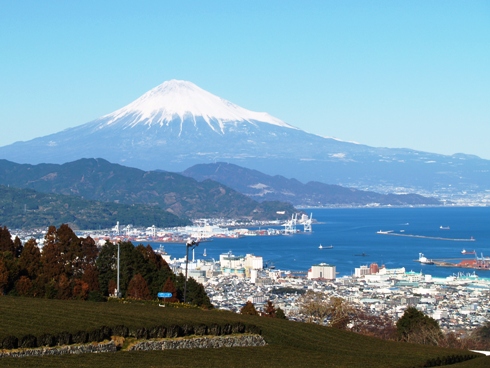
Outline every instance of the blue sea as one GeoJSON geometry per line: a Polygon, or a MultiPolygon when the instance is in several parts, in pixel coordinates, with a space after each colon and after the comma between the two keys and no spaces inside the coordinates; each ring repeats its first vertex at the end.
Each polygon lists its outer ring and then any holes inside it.
{"type": "MultiPolygon", "coordinates": [[[[230,252],[235,255],[252,254],[263,257],[264,263],[273,264],[276,269],[305,272],[313,265],[323,263],[335,265],[339,277],[353,274],[355,268],[373,263],[391,268],[405,267],[407,271],[421,272],[438,277],[444,277],[462,272],[467,273],[473,270],[453,267],[449,268],[432,265],[425,265],[415,262],[422,252],[428,259],[445,260],[456,263],[463,259],[474,259],[476,255],[461,255],[462,250],[476,251],[478,255],[490,256],[490,207],[436,207],[432,208],[361,208],[339,209],[308,209],[303,211],[313,214],[313,218],[319,223],[313,224],[312,232],[292,235],[243,237],[238,239],[214,239],[209,242],[203,242],[195,250],[195,258],[219,259],[220,254],[230,252]],[[379,230],[400,234],[417,236],[394,236],[378,234],[379,230]],[[331,249],[319,249],[320,243],[324,247],[332,246],[331,249]],[[207,257],[202,257],[205,248],[207,257]],[[475,241],[465,241],[473,238],[475,241]]],[[[179,258],[185,256],[185,244],[164,244],[166,251],[173,257],[179,258]]],[[[477,271],[480,277],[490,277],[490,271],[477,271]]],[[[158,248],[159,244],[152,244],[153,248],[158,248]]],[[[297,227],[302,230],[302,226],[297,227]]]]}

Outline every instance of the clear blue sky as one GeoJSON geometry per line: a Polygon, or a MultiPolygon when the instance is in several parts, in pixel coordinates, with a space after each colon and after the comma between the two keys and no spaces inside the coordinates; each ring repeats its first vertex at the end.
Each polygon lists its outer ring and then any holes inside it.
{"type": "Polygon", "coordinates": [[[233,0],[213,1],[49,1],[0,0],[0,146],[52,133],[88,122],[125,105],[165,80],[176,79],[188,80],[217,95],[250,110],[265,111],[291,124],[309,132],[379,147],[404,147],[444,154],[462,152],[490,159],[490,1],[413,0],[409,1],[340,1],[233,0]]]}

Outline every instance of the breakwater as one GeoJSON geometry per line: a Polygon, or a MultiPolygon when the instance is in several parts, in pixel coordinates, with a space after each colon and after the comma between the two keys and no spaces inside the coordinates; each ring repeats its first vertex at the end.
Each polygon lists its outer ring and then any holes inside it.
{"type": "Polygon", "coordinates": [[[386,231],[378,231],[377,234],[382,235],[397,236],[402,237],[419,238],[423,239],[442,240],[447,241],[466,242],[470,242],[475,241],[475,239],[471,237],[472,238],[452,238],[440,237],[432,236],[418,235],[410,234],[398,233],[386,231]]]}

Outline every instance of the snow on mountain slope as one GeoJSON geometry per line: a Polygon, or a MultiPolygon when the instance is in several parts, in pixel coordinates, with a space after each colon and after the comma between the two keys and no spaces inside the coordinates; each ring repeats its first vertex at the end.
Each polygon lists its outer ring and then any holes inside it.
{"type": "Polygon", "coordinates": [[[298,129],[264,112],[256,112],[245,109],[206,91],[189,81],[169,80],[149,91],[136,100],[122,108],[110,114],[101,117],[102,123],[99,127],[108,126],[124,121],[124,127],[133,127],[140,124],[150,126],[157,125],[164,126],[177,119],[181,122],[190,119],[196,121],[196,117],[201,117],[215,132],[219,126],[220,133],[224,133],[224,125],[228,123],[245,122],[253,123],[261,122],[287,128],[298,129]],[[213,120],[217,125],[211,123],[213,120]]]}

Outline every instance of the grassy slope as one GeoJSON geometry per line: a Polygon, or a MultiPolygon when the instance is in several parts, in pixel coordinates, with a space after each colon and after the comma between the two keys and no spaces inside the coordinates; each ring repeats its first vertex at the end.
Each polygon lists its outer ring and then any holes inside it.
{"type": "MultiPolygon", "coordinates": [[[[111,326],[122,324],[132,327],[151,326],[159,324],[202,323],[208,324],[217,323],[241,322],[260,326],[263,336],[269,345],[265,347],[193,350],[183,350],[152,352],[120,352],[113,354],[88,354],[81,356],[71,356],[15,359],[11,358],[0,360],[0,365],[8,367],[49,367],[53,366],[102,367],[187,367],[191,366],[210,367],[222,366],[237,367],[364,367],[409,367],[422,366],[426,359],[455,354],[467,354],[461,351],[383,341],[337,330],[314,325],[257,317],[244,316],[220,311],[203,311],[192,309],[159,308],[158,306],[112,303],[98,303],[4,297],[0,299],[0,338],[10,334],[20,337],[28,332],[35,335],[45,332],[77,331],[81,329],[89,329],[104,325],[111,326]]],[[[451,366],[456,367],[479,367],[490,366],[490,358],[482,358],[451,366]]]]}

